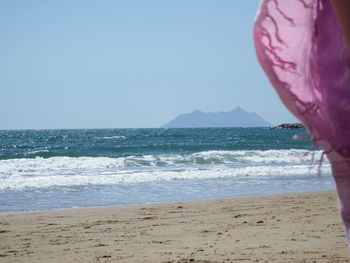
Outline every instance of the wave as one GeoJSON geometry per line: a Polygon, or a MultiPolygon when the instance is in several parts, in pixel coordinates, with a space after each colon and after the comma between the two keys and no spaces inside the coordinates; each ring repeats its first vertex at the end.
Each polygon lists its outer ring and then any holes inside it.
{"type": "Polygon", "coordinates": [[[126,136],[105,136],[103,137],[95,137],[98,139],[126,139],[126,136]]]}
{"type": "MultiPolygon", "coordinates": [[[[18,159],[0,160],[0,189],[17,189],[31,187],[40,187],[70,186],[96,184],[98,185],[105,184],[132,183],[158,181],[165,181],[178,180],[249,176],[276,176],[309,174],[312,167],[312,154],[305,150],[293,149],[289,150],[269,150],[207,151],[184,155],[178,154],[144,155],[113,158],[107,157],[56,157],[46,158],[38,157],[31,159],[18,159]]],[[[326,160],[323,166],[323,173],[330,173],[330,164],[326,160]]],[[[320,159],[321,151],[314,152],[316,160],[320,159]]]]}

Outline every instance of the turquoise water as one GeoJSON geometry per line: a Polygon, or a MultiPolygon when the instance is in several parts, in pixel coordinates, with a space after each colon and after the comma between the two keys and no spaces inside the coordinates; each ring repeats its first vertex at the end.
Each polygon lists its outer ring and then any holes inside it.
{"type": "Polygon", "coordinates": [[[273,130],[265,128],[197,128],[191,129],[187,128],[185,129],[103,129],[59,130],[28,130],[0,131],[0,159],[28,158],[43,157],[45,158],[59,156],[76,157],[116,157],[138,155],[183,154],[214,150],[266,150],[297,149],[310,149],[311,145],[310,141],[306,140],[294,140],[293,137],[296,133],[305,133],[305,131],[291,130],[273,130]]]}
{"type": "Polygon", "coordinates": [[[330,172],[329,162],[325,161],[322,167],[322,176],[317,176],[317,166],[313,165],[320,157],[321,151],[310,152],[312,145],[309,140],[296,139],[300,133],[305,134],[305,130],[273,130],[265,128],[197,128],[195,129],[98,129],[76,130],[30,130],[0,131],[0,211],[34,210],[92,206],[118,205],[134,203],[190,200],[261,194],[330,189],[334,188],[330,172]]]}

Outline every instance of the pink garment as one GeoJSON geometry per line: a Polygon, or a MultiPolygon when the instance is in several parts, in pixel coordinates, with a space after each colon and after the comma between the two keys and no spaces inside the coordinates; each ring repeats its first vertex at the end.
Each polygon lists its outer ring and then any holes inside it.
{"type": "Polygon", "coordinates": [[[305,125],[312,137],[315,144],[322,147],[332,163],[332,168],[337,187],[341,213],[350,241],[350,53],[340,26],[334,13],[329,0],[262,0],[254,26],[254,39],[258,58],[266,74],[282,100],[289,110],[305,125]]]}

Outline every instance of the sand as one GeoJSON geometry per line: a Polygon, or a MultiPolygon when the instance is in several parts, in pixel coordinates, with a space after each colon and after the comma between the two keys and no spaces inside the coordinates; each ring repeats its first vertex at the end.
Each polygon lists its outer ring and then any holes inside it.
{"type": "Polygon", "coordinates": [[[111,207],[58,210],[4,215],[0,215],[0,262],[183,262],[345,262],[350,262],[350,258],[341,221],[337,211],[337,203],[334,191],[315,192],[233,198],[212,200],[155,204],[145,204],[111,207]]]}

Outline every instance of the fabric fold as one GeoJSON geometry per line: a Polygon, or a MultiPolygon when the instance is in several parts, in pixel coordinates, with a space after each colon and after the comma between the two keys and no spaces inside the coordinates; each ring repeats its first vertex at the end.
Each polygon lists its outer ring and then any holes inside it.
{"type": "Polygon", "coordinates": [[[347,230],[349,229],[350,207],[350,53],[347,47],[346,42],[329,0],[262,0],[254,25],[254,39],[257,56],[261,65],[284,104],[305,126],[313,138],[313,142],[324,150],[331,162],[340,202],[341,213],[347,230]]]}

